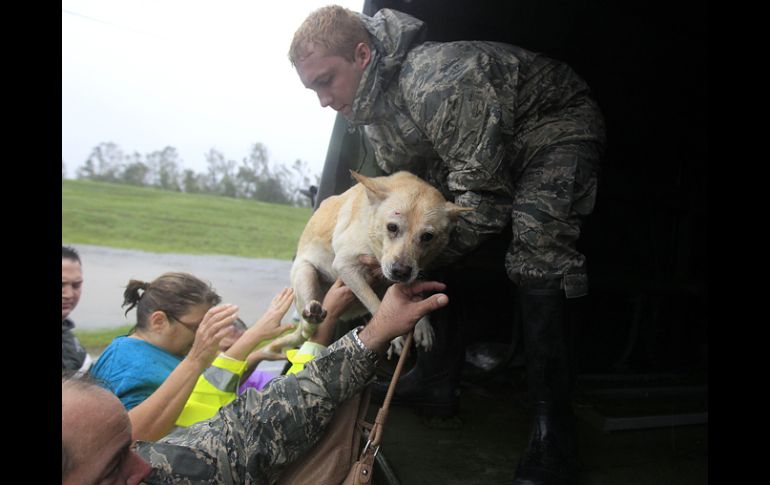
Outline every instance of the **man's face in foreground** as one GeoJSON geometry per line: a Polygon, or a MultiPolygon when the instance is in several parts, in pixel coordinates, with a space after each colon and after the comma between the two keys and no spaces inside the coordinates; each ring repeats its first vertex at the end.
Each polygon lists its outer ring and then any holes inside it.
{"type": "Polygon", "coordinates": [[[86,391],[62,387],[62,441],[67,445],[73,468],[62,480],[62,484],[94,485],[119,484],[139,484],[151,471],[150,466],[132,450],[131,425],[128,415],[120,401],[108,391],[101,389],[86,391]]]}

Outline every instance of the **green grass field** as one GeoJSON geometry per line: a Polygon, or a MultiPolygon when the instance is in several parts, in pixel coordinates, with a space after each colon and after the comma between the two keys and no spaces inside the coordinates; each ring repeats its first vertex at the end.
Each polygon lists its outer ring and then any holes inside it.
{"type": "Polygon", "coordinates": [[[174,252],[192,254],[217,254],[256,258],[268,258],[290,260],[293,256],[301,231],[312,213],[310,209],[209,195],[189,194],[132,186],[80,180],[62,180],[62,240],[74,244],[89,244],[157,252],[174,252]]]}
{"type": "MultiPolygon", "coordinates": [[[[156,252],[168,252],[192,254],[217,254],[256,258],[268,258],[289,260],[293,257],[300,234],[312,212],[309,208],[302,208],[208,195],[178,193],[149,188],[80,180],[62,180],[62,240],[70,244],[88,244],[156,252]]],[[[119,328],[88,331],[76,330],[75,334],[92,356],[98,355],[115,336],[127,333],[129,326],[119,328]]]]}
{"type": "Polygon", "coordinates": [[[99,355],[114,338],[118,336],[127,334],[133,325],[127,325],[115,328],[90,330],[75,329],[73,332],[83,346],[93,358],[99,355]]]}

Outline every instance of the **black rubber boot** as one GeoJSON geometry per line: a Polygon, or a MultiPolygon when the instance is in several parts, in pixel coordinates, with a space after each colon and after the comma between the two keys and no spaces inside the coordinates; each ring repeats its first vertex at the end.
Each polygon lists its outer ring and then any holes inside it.
{"type": "Polygon", "coordinates": [[[559,280],[531,280],[522,282],[518,293],[521,310],[525,349],[527,380],[530,395],[534,408],[534,417],[529,443],[519,462],[513,485],[573,485],[577,483],[577,448],[575,420],[571,403],[575,377],[574,354],[571,343],[571,327],[567,310],[568,306],[563,290],[558,288],[559,280]]]}
{"type": "MultiPolygon", "coordinates": [[[[409,353],[416,357],[414,366],[402,375],[397,384],[391,401],[391,405],[402,405],[412,407],[426,417],[448,418],[456,415],[458,410],[460,389],[459,384],[461,368],[464,356],[464,348],[458,335],[459,328],[451,313],[442,309],[431,314],[430,318],[435,334],[434,344],[429,352],[413,343],[409,353]]],[[[387,379],[377,379],[371,386],[371,398],[373,402],[382,403],[391,380],[387,379]]]]}

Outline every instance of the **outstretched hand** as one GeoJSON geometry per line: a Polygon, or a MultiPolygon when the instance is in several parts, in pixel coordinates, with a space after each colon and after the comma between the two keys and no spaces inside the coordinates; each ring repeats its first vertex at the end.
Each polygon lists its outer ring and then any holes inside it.
{"type": "MultiPolygon", "coordinates": [[[[238,360],[245,360],[254,350],[261,341],[270,340],[296,327],[293,323],[280,323],[294,300],[294,291],[290,288],[283,288],[272,300],[268,308],[260,319],[241,336],[224,354],[238,360]]],[[[266,351],[262,360],[277,360],[283,357],[276,353],[273,358],[266,351]]]]}
{"type": "Polygon", "coordinates": [[[281,322],[294,300],[294,290],[291,288],[284,288],[273,298],[268,308],[263,315],[252,327],[257,333],[261,333],[263,338],[273,338],[294,327],[292,323],[281,324],[281,322]]]}
{"type": "Polygon", "coordinates": [[[327,316],[325,320],[336,320],[357,298],[350,288],[346,286],[342,280],[338,278],[326,293],[322,305],[323,309],[327,311],[327,316]]]}
{"type": "Polygon", "coordinates": [[[407,333],[413,329],[419,319],[431,312],[447,305],[449,300],[446,294],[440,293],[429,296],[422,296],[426,292],[442,291],[446,288],[445,284],[433,281],[408,284],[397,283],[388,288],[379,308],[365,328],[358,334],[362,341],[369,349],[372,349],[382,355],[392,339],[407,333]]]}
{"type": "Polygon", "coordinates": [[[204,316],[198,328],[191,348],[186,357],[197,363],[203,368],[208,367],[219,352],[219,345],[222,339],[230,333],[233,323],[237,318],[238,306],[231,304],[225,304],[212,307],[204,316]]]}

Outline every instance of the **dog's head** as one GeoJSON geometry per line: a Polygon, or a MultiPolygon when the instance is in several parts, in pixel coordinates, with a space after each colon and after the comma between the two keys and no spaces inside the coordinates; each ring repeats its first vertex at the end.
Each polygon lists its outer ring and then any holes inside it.
{"type": "Polygon", "coordinates": [[[458,218],[460,213],[474,210],[446,201],[439,191],[418,177],[408,172],[398,172],[389,176],[369,178],[352,171],[352,176],[364,186],[371,209],[371,217],[369,223],[369,232],[370,244],[380,262],[383,274],[388,279],[395,282],[411,282],[415,280],[422,269],[439,255],[448,242],[452,225],[458,218]]]}

